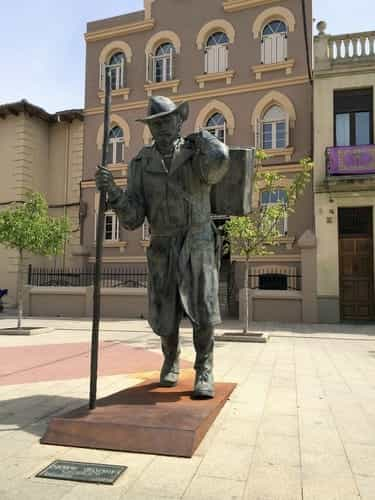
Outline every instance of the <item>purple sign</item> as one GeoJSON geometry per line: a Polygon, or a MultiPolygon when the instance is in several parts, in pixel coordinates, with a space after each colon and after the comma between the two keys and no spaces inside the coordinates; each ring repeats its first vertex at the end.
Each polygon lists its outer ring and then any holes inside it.
{"type": "Polygon", "coordinates": [[[327,169],[328,175],[345,175],[368,174],[375,174],[375,145],[369,145],[365,146],[355,146],[333,147],[327,148],[327,169]]]}

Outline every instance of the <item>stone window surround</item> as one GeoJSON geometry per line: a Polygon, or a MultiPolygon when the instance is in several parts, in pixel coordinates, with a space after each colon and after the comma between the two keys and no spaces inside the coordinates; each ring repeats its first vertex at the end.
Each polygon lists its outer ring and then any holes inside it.
{"type": "Polygon", "coordinates": [[[181,41],[179,37],[175,32],[167,30],[163,30],[154,34],[147,42],[145,48],[145,52],[146,56],[153,53],[157,47],[164,43],[168,42],[172,44],[176,52],[176,54],[180,54],[181,48],[181,41]]]}
{"type": "MultiPolygon", "coordinates": [[[[251,120],[251,124],[255,138],[257,134],[257,125],[266,109],[273,105],[279,106],[287,113],[289,120],[289,126],[291,129],[295,129],[296,115],[295,108],[291,100],[285,95],[277,91],[271,91],[261,98],[256,105],[252,114],[251,120]]],[[[287,147],[285,148],[275,149],[266,151],[269,157],[284,156],[286,161],[290,161],[294,151],[294,147],[287,147]]]]}
{"type": "Polygon", "coordinates": [[[234,70],[228,70],[224,72],[207,73],[200,75],[195,76],[194,78],[196,82],[199,86],[200,88],[204,88],[206,83],[211,81],[224,80],[226,81],[227,85],[230,85],[235,74],[234,70]]]}
{"type": "Polygon", "coordinates": [[[219,113],[223,115],[226,121],[226,130],[231,137],[234,133],[235,127],[235,119],[233,113],[229,107],[224,103],[218,100],[212,100],[203,107],[198,114],[195,123],[195,132],[197,132],[204,127],[206,122],[213,113],[219,113]]]}
{"type": "Polygon", "coordinates": [[[173,80],[168,80],[160,82],[158,82],[148,83],[144,85],[144,89],[147,94],[148,97],[152,96],[153,92],[157,91],[160,89],[168,89],[168,88],[172,89],[172,93],[176,93],[178,92],[178,88],[181,82],[178,78],[173,80]]]}
{"type": "Polygon", "coordinates": [[[276,71],[285,70],[286,75],[292,74],[293,69],[295,65],[295,59],[287,59],[286,61],[279,63],[254,65],[251,69],[255,74],[257,80],[262,80],[262,74],[268,72],[276,71]]]}
{"type": "Polygon", "coordinates": [[[263,29],[268,23],[276,20],[280,20],[284,21],[288,29],[288,32],[295,32],[296,21],[295,17],[292,12],[288,9],[280,6],[275,6],[267,9],[263,11],[258,15],[253,24],[252,29],[254,39],[261,38],[263,29]]]}
{"type": "MultiPolygon", "coordinates": [[[[130,134],[130,128],[127,122],[123,118],[116,114],[111,114],[110,121],[110,127],[117,126],[121,127],[124,133],[124,139],[125,147],[129,147],[131,137],[130,134]]],[[[105,124],[101,124],[98,130],[96,142],[97,146],[97,149],[101,151],[103,143],[104,125],[105,124]]]]}
{"type": "MultiPolygon", "coordinates": [[[[122,52],[125,56],[125,61],[127,65],[132,62],[133,52],[129,44],[125,42],[120,40],[116,40],[109,43],[104,46],[100,53],[99,58],[99,67],[102,67],[102,65],[107,63],[107,62],[114,53],[118,52],[122,52]]],[[[112,96],[123,96],[124,100],[128,100],[130,89],[126,87],[123,87],[112,91],[112,96]]],[[[101,103],[104,103],[104,91],[102,90],[97,93],[101,103]]],[[[126,81],[126,74],[125,76],[125,83],[126,81]]]]}
{"type": "Polygon", "coordinates": [[[207,41],[208,37],[216,31],[221,31],[225,32],[229,40],[229,43],[234,43],[235,37],[235,30],[232,24],[227,21],[228,20],[222,19],[215,19],[205,24],[201,29],[198,34],[196,39],[196,43],[198,50],[203,50],[207,41]]]}
{"type": "Polygon", "coordinates": [[[297,288],[297,267],[293,266],[283,266],[279,264],[274,265],[270,264],[266,264],[262,265],[250,266],[250,272],[251,276],[250,281],[250,288],[255,289],[259,289],[259,277],[265,274],[278,274],[287,275],[288,291],[289,289],[296,290],[297,288]]]}

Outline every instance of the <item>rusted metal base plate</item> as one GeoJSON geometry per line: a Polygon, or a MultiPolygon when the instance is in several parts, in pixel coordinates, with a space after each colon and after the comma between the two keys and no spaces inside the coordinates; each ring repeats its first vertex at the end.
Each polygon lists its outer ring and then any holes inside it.
{"type": "Polygon", "coordinates": [[[54,417],[40,443],[68,446],[165,455],[187,457],[191,457],[235,387],[235,384],[225,383],[215,383],[216,398],[203,400],[191,400],[193,379],[184,379],[175,388],[160,388],[156,382],[147,382],[119,392],[98,401],[96,409],[91,411],[86,406],[62,416],[54,417]]]}

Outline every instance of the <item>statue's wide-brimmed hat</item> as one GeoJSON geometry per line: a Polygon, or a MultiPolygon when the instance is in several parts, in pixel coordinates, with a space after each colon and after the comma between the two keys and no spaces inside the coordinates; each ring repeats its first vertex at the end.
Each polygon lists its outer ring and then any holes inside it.
{"type": "Polygon", "coordinates": [[[153,96],[155,97],[150,97],[148,107],[148,115],[147,117],[135,120],[144,123],[148,123],[153,120],[159,118],[170,115],[176,113],[180,115],[183,121],[187,120],[189,108],[187,102],[183,102],[177,105],[170,99],[166,97],[162,96],[153,96]]]}

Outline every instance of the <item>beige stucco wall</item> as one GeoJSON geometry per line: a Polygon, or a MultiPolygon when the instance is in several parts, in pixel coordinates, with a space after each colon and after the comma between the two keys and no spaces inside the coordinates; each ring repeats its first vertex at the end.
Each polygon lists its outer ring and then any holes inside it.
{"type": "MultiPolygon", "coordinates": [[[[121,91],[112,95],[112,108],[114,123],[120,119],[127,122],[125,130],[131,138],[125,149],[125,163],[129,162],[144,145],[144,125],[136,122],[137,117],[145,116],[147,109],[145,53],[151,42],[165,40],[166,32],[178,51],[174,61],[175,77],[180,82],[176,93],[170,88],[155,89],[154,94],[161,94],[179,100],[187,99],[190,104],[190,113],[181,133],[185,135],[197,130],[213,111],[223,112],[228,126],[226,142],[230,146],[249,146],[255,144],[256,124],[253,119],[254,113],[262,102],[262,112],[271,102],[288,103],[291,119],[290,142],[293,150],[289,155],[280,155],[269,159],[266,163],[290,177],[289,166],[296,167],[300,159],[312,155],[312,88],[308,81],[303,19],[299,2],[295,0],[284,0],[281,6],[266,0],[254,3],[248,2],[246,8],[230,12],[225,9],[222,0],[176,2],[176,0],[156,0],[152,5],[152,14],[155,24],[126,34],[126,29],[134,22],[143,20],[143,12],[88,23],[86,62],[85,137],[84,166],[82,196],[88,207],[87,215],[82,226],[82,240],[90,255],[90,260],[94,259],[95,190],[93,184],[95,169],[101,154],[97,139],[103,123],[102,93],[99,88],[99,62],[104,51],[122,46],[124,39],[131,50],[131,61],[127,60],[126,77],[127,96],[121,91]],[[260,81],[252,67],[261,63],[261,39],[253,33],[254,23],[265,16],[271,6],[275,10],[269,19],[282,18],[286,8],[295,20],[288,36],[288,57],[294,60],[294,65],[290,74],[283,69],[264,72],[260,81]],[[207,82],[202,89],[194,78],[204,73],[204,52],[197,40],[203,31],[206,35],[217,29],[225,29],[229,38],[229,69],[234,71],[233,81],[218,80],[207,82]]],[[[121,245],[104,248],[104,263],[145,262],[145,253],[140,230],[132,232],[120,230],[121,245]]],[[[309,185],[298,203],[296,213],[290,216],[289,230],[293,246],[306,229],[314,229],[312,185],[309,185]]],[[[283,244],[276,249],[277,253],[299,253],[298,247],[291,250],[283,244]]],[[[306,1],[308,29],[311,33],[311,1],[306,1]]],[[[114,174],[118,182],[124,182],[124,174],[119,168],[114,174]]]]}
{"type": "MultiPolygon", "coordinates": [[[[314,83],[314,158],[315,218],[317,242],[317,291],[320,320],[324,322],[336,322],[340,320],[339,297],[339,250],[338,227],[338,208],[343,207],[373,207],[375,220],[375,191],[370,190],[366,191],[363,178],[361,182],[353,182],[346,192],[337,192],[337,187],[331,190],[323,185],[326,178],[326,165],[325,152],[327,147],[334,146],[334,90],[373,87],[375,96],[375,63],[370,71],[368,67],[361,73],[359,64],[353,66],[353,72],[349,63],[339,69],[343,73],[338,75],[337,70],[316,72],[314,83]]],[[[375,127],[375,108],[373,114],[375,127]]]]}
{"type": "MultiPolygon", "coordinates": [[[[25,310],[26,314],[33,316],[58,317],[58,316],[71,317],[91,317],[92,311],[93,287],[26,287],[25,310]]],[[[147,289],[143,288],[102,288],[101,292],[102,302],[102,316],[109,318],[147,318],[148,312],[148,302],[147,289]]]]}
{"type": "MultiPolygon", "coordinates": [[[[342,89],[363,88],[373,87],[375,96],[375,67],[373,73],[359,74],[347,74],[339,76],[321,77],[315,75],[314,86],[314,157],[315,167],[314,172],[315,186],[323,181],[325,177],[325,152],[326,148],[334,145],[334,91],[342,89]]],[[[375,130],[375,98],[374,101],[374,112],[373,114],[375,130]]]]}
{"type": "MultiPolygon", "coordinates": [[[[318,274],[317,283],[318,295],[324,297],[339,297],[339,246],[338,223],[338,209],[342,207],[372,207],[374,224],[373,233],[375,235],[375,191],[362,191],[358,193],[323,193],[317,194],[315,198],[316,202],[315,210],[316,216],[316,232],[318,244],[317,261],[318,274]]],[[[375,260],[375,246],[374,248],[374,262],[375,260]]]]}
{"type": "MultiPolygon", "coordinates": [[[[8,208],[8,203],[25,199],[26,191],[31,190],[41,192],[46,198],[49,205],[60,205],[60,208],[50,208],[50,214],[56,216],[67,215],[71,221],[73,231],[64,253],[65,257],[53,258],[48,258],[30,255],[26,262],[39,266],[43,265],[47,267],[64,263],[68,266],[74,265],[77,260],[73,253],[80,243],[79,220],[80,184],[82,176],[83,146],[83,123],[77,119],[71,122],[50,123],[36,116],[32,117],[25,113],[21,113],[17,116],[9,115],[0,121],[0,154],[2,166],[2,180],[0,188],[0,209],[8,208]],[[64,207],[67,203],[72,206],[64,207]]],[[[0,288],[9,288],[9,294],[5,302],[10,306],[14,306],[16,301],[16,294],[18,266],[17,252],[0,248],[0,288]]]]}

